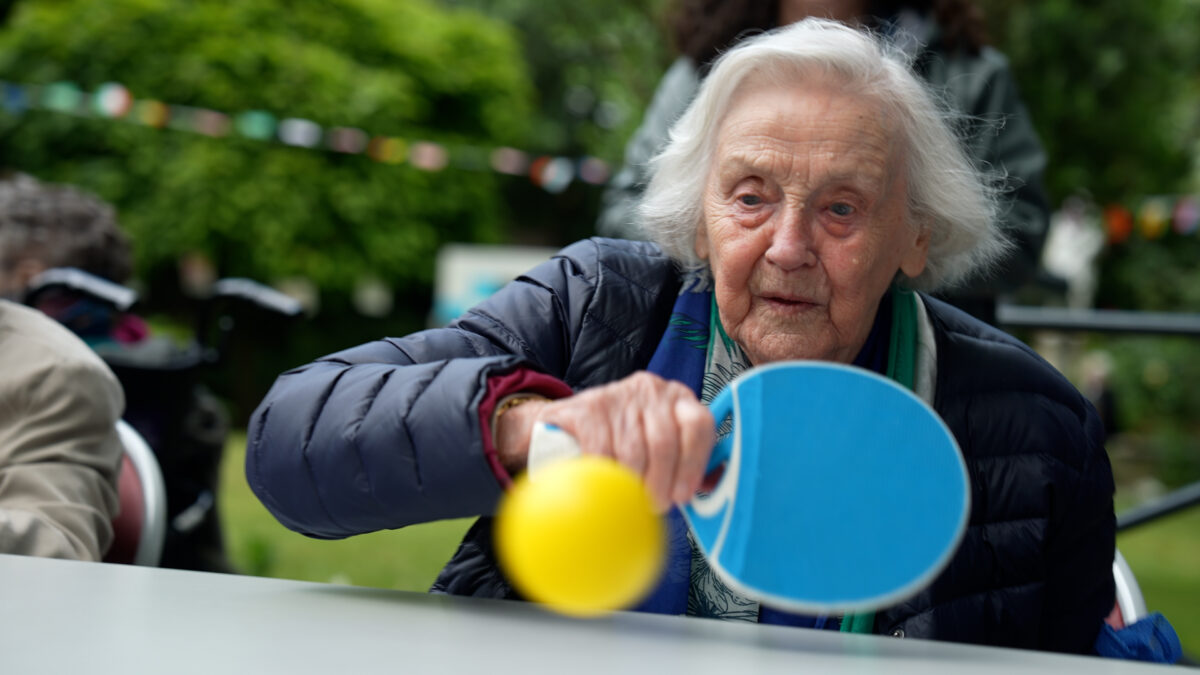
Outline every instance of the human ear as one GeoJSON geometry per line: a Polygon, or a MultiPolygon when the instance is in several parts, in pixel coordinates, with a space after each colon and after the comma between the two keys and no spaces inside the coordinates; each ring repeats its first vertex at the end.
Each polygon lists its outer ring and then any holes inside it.
{"type": "Polygon", "coordinates": [[[694,245],[694,251],[699,259],[707,261],[709,257],[709,243],[707,235],[707,227],[704,221],[697,224],[694,245]]]}
{"type": "Polygon", "coordinates": [[[923,272],[926,266],[931,233],[929,227],[921,227],[908,250],[901,259],[900,268],[901,272],[909,278],[915,278],[923,272]]]}

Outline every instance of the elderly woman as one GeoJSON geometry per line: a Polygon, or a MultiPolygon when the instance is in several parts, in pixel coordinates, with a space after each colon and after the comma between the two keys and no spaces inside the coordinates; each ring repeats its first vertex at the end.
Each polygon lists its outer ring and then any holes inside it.
{"type": "MultiPolygon", "coordinates": [[[[282,375],[252,419],[247,464],[249,484],[284,525],[313,537],[331,538],[445,518],[479,516],[433,590],[489,597],[516,597],[492,558],[490,515],[511,477],[526,467],[533,423],[547,421],[574,433],[586,452],[611,456],[640,474],[664,510],[693,496],[714,442],[713,420],[703,402],[747,367],[784,359],[817,359],[857,364],[913,386],[941,414],[962,448],[971,479],[973,508],[967,534],[950,564],[928,588],[905,602],[878,612],[868,626],[877,633],[1076,652],[1088,652],[1114,599],[1112,481],[1096,413],[1071,385],[1025,345],[921,293],[951,284],[994,259],[1005,247],[993,232],[994,195],[960,148],[933,99],[902,62],[870,36],[833,22],[807,20],[748,41],[720,59],[653,166],[653,178],[640,212],[658,243],[594,239],[568,247],[447,327],[355,347],[282,375]]],[[[837,619],[791,616],[738,597],[717,582],[683,536],[675,536],[667,575],[641,609],[823,627],[837,619]]]]}

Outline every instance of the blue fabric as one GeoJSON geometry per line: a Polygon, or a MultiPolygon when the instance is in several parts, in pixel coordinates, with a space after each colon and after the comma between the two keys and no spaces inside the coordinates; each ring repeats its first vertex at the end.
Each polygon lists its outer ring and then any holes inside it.
{"type": "Polygon", "coordinates": [[[1172,664],[1178,662],[1182,655],[1182,648],[1178,637],[1172,626],[1161,613],[1155,612],[1148,616],[1120,630],[1115,629],[1106,623],[1097,638],[1095,648],[1097,654],[1104,657],[1172,664]]]}
{"type": "MultiPolygon", "coordinates": [[[[711,291],[684,288],[677,299],[666,330],[646,369],[666,379],[672,379],[687,385],[699,396],[703,382],[713,300],[711,291]]],[[[687,524],[679,510],[674,508],[668,513],[668,559],[661,582],[635,610],[654,613],[680,615],[686,613],[690,581],[691,549],[687,535],[687,524]]],[[[891,294],[887,293],[881,302],[874,324],[866,342],[854,364],[881,374],[886,371],[892,308],[891,294]]],[[[837,630],[841,621],[833,617],[794,614],[760,605],[759,623],[837,630]]]]}
{"type": "MultiPolygon", "coordinates": [[[[646,369],[667,379],[676,380],[686,385],[699,395],[703,380],[709,333],[712,292],[685,289],[677,298],[666,330],[646,369]]],[[[690,581],[691,553],[686,523],[679,509],[672,508],[667,516],[668,536],[668,557],[663,577],[659,584],[635,610],[655,613],[681,615],[686,613],[690,581]]]]}

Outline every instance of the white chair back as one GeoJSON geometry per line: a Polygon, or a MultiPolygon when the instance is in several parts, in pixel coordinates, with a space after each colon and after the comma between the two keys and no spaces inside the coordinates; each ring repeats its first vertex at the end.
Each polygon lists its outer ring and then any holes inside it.
{"type": "Polygon", "coordinates": [[[1121,612],[1125,626],[1132,624],[1148,615],[1147,609],[1144,598],[1133,572],[1118,549],[1114,557],[1113,569],[1116,591],[1116,603],[1121,612]]]}
{"type": "Polygon", "coordinates": [[[126,454],[132,462],[141,485],[143,506],[143,523],[133,564],[145,566],[157,566],[160,561],[165,540],[167,521],[167,509],[166,488],[159,464],[153,452],[139,433],[123,420],[117,420],[117,430],[126,454]]]}

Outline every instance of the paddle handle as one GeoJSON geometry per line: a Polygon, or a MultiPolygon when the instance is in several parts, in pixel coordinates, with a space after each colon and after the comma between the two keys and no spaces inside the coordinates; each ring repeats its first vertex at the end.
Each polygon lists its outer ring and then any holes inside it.
{"type": "MultiPolygon", "coordinates": [[[[582,452],[581,446],[571,434],[557,426],[550,423],[540,421],[535,423],[531,436],[527,462],[527,472],[532,476],[548,465],[557,461],[580,456],[582,452]]],[[[733,440],[736,433],[736,420],[733,414],[736,386],[726,386],[711,403],[710,408],[718,434],[726,418],[734,427],[729,432],[718,438],[707,464],[706,473],[710,473],[722,465],[728,462],[732,454],[733,440]]]]}
{"type": "MultiPolygon", "coordinates": [[[[718,435],[725,420],[729,419],[732,425],[736,425],[736,420],[733,415],[735,386],[724,387],[710,405],[710,411],[713,416],[718,435]]],[[[729,460],[732,454],[733,441],[737,428],[732,428],[729,433],[719,437],[710,456],[705,473],[710,473],[729,460]]]]}
{"type": "Polygon", "coordinates": [[[531,478],[547,466],[561,460],[577,457],[582,454],[582,449],[578,442],[571,434],[557,426],[546,422],[538,421],[534,425],[531,435],[526,470],[531,478]]]}

